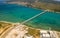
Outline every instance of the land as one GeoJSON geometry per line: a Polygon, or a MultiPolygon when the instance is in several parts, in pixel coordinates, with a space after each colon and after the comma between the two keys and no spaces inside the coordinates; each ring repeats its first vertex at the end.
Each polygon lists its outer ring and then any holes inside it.
{"type": "Polygon", "coordinates": [[[21,37],[25,37],[27,35],[33,36],[34,38],[40,38],[42,36],[40,35],[41,34],[40,31],[41,31],[43,30],[47,32],[49,31],[50,32],[51,31],[51,32],[54,32],[50,34],[53,34],[53,36],[55,35],[56,36],[56,38],[59,38],[60,37],[60,31],[53,31],[53,30],[50,30],[50,31],[49,30],[39,29],[38,28],[29,27],[30,26],[22,25],[20,23],[11,23],[11,22],[0,22],[0,36],[1,36],[1,38],[8,38],[8,37],[11,38],[13,36],[16,38],[16,37],[19,38],[21,36],[21,37]],[[11,28],[11,31],[10,28],[11,28]],[[13,35],[11,36],[11,35],[13,35]],[[16,26],[16,27],[15,26],[16,26]],[[12,27],[12,28],[11,27],[12,27]],[[3,36],[2,36],[3,35],[3,36]]]}
{"type": "Polygon", "coordinates": [[[33,3],[32,6],[39,9],[44,9],[44,10],[48,9],[53,11],[57,11],[58,12],[59,11],[60,13],[60,4],[49,3],[45,2],[35,2],[37,3],[33,3]]]}
{"type": "Polygon", "coordinates": [[[12,3],[17,4],[22,4],[26,6],[35,8],[47,10],[48,9],[54,11],[60,12],[60,2],[55,1],[51,0],[43,0],[45,1],[39,0],[30,0],[32,1],[28,0],[24,1],[26,0],[12,0],[10,2],[6,2],[6,3],[10,3],[14,4],[12,3]]]}
{"type": "Polygon", "coordinates": [[[12,23],[6,22],[1,21],[0,24],[0,35],[6,30],[12,26],[12,23]]]}

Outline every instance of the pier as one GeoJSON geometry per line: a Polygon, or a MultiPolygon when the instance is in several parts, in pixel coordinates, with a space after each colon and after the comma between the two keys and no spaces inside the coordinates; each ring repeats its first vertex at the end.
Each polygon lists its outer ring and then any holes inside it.
{"type": "Polygon", "coordinates": [[[23,24],[39,16],[47,12],[49,10],[46,10],[42,12],[37,14],[34,16],[22,22],[21,24],[23,24]]]}

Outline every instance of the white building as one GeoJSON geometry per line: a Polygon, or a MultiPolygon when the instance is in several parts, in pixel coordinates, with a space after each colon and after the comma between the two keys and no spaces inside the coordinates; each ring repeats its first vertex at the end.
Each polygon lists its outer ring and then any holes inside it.
{"type": "Polygon", "coordinates": [[[40,38],[50,38],[50,34],[45,30],[40,30],[40,38]]]}
{"type": "Polygon", "coordinates": [[[34,38],[34,37],[28,34],[29,35],[25,35],[24,38],[34,38]]]}

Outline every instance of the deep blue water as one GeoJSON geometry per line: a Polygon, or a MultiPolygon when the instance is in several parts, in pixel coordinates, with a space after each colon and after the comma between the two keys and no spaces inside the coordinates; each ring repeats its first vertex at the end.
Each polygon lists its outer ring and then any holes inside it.
{"type": "MultiPolygon", "coordinates": [[[[21,6],[23,5],[11,4],[0,4],[0,21],[4,21],[13,22],[22,22],[35,15],[43,11],[45,10],[43,10],[37,9],[29,7],[21,6]]],[[[52,28],[52,30],[59,30],[60,32],[60,13],[52,12],[45,12],[47,13],[43,14],[36,18],[31,20],[32,21],[30,21],[26,23],[25,24],[29,26],[33,26],[32,27],[45,29],[52,28]]]]}

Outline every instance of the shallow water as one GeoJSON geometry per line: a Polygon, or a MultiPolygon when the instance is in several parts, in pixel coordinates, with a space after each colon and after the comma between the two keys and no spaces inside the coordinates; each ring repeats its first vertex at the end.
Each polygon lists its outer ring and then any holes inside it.
{"type": "MultiPolygon", "coordinates": [[[[36,8],[34,8],[26,7],[21,5],[13,4],[0,4],[0,21],[4,21],[13,22],[22,22],[35,15],[43,11],[45,10],[34,9],[36,8]]],[[[29,26],[31,26],[37,28],[41,28],[46,29],[51,28],[53,30],[59,30],[60,32],[60,13],[52,12],[47,12],[45,13],[34,19],[33,19],[30,21],[26,23],[25,24],[29,26]]]]}

